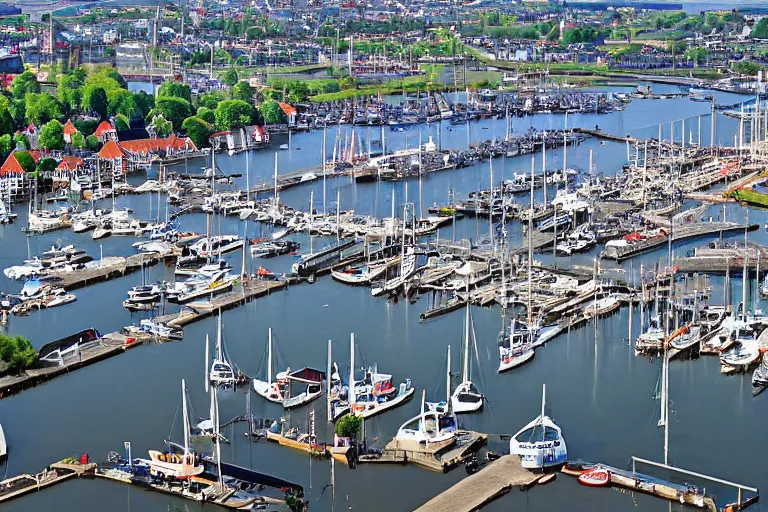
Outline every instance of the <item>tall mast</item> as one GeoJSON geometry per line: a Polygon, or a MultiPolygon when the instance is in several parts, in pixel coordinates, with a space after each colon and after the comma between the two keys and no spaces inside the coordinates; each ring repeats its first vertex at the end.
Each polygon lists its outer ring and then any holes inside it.
{"type": "Polygon", "coordinates": [[[747,292],[748,270],[747,264],[748,256],[748,247],[747,243],[749,219],[748,218],[748,211],[746,217],[746,221],[744,239],[744,256],[742,286],[742,320],[746,322],[747,314],[747,292]]]}
{"type": "Polygon", "coordinates": [[[182,379],[181,387],[182,391],[183,424],[184,432],[184,455],[186,456],[189,452],[189,425],[186,394],[185,380],[182,379]]]}
{"type": "Polygon", "coordinates": [[[447,353],[447,358],[446,381],[446,407],[450,409],[451,399],[451,395],[450,391],[451,385],[451,375],[450,371],[451,367],[451,348],[448,344],[447,353]]]}
{"type": "Polygon", "coordinates": [[[214,429],[214,434],[216,442],[217,460],[217,467],[219,479],[219,485],[221,490],[223,490],[223,477],[221,465],[220,435],[219,432],[219,409],[216,388],[213,388],[213,393],[215,405],[215,419],[213,427],[214,429]]]}
{"type": "Polygon", "coordinates": [[[327,216],[326,203],[326,141],[327,129],[324,124],[323,131],[322,154],[322,164],[323,186],[323,216],[326,217],[327,216]]]}
{"type": "Polygon", "coordinates": [[[209,362],[210,351],[209,344],[209,336],[210,335],[206,334],[205,357],[205,389],[206,393],[208,392],[210,379],[209,372],[210,365],[209,362]]]}
{"type": "Polygon", "coordinates": [[[222,344],[221,316],[221,309],[219,312],[217,323],[217,337],[216,354],[216,358],[220,360],[223,359],[222,350],[221,344],[222,344]]]}
{"type": "Polygon", "coordinates": [[[268,336],[267,367],[267,380],[268,384],[271,384],[272,374],[272,331],[271,326],[268,330],[268,336]]]}
{"type": "MultiPolygon", "coordinates": [[[[489,235],[490,245],[493,249],[494,245],[493,224],[493,206],[494,192],[493,169],[493,157],[491,156],[489,161],[490,165],[490,184],[489,211],[489,235]]],[[[502,220],[503,223],[503,217],[502,220]]]]}
{"type": "Polygon", "coordinates": [[[462,378],[465,383],[469,381],[469,347],[470,325],[470,311],[469,288],[469,281],[467,281],[467,303],[465,321],[464,346],[463,367],[463,374],[462,378]]]}
{"type": "Polygon", "coordinates": [[[544,209],[547,209],[548,198],[546,166],[546,142],[544,138],[542,138],[542,175],[544,194],[544,209]]]}
{"type": "MultiPolygon", "coordinates": [[[[528,261],[527,265],[528,281],[527,311],[528,325],[528,331],[531,332],[532,324],[532,313],[531,309],[532,295],[532,260],[533,256],[532,239],[533,222],[534,200],[534,176],[535,160],[532,156],[531,163],[531,179],[530,202],[530,207],[528,227],[528,261]]],[[[553,216],[553,221],[556,221],[553,216]]]]}
{"type": "Polygon", "coordinates": [[[350,342],[350,369],[348,391],[348,402],[350,406],[350,413],[352,413],[355,400],[354,372],[355,366],[355,337],[354,333],[351,333],[350,342]]]}
{"type": "Polygon", "coordinates": [[[275,203],[275,207],[278,208],[279,207],[278,184],[277,186],[278,170],[278,154],[276,151],[275,155],[274,176],[273,180],[274,182],[274,190],[273,194],[275,203]]]}
{"type": "Polygon", "coordinates": [[[332,421],[331,402],[331,391],[330,393],[332,382],[332,342],[329,338],[328,342],[327,353],[327,363],[326,384],[327,406],[327,418],[330,423],[332,421]]]}

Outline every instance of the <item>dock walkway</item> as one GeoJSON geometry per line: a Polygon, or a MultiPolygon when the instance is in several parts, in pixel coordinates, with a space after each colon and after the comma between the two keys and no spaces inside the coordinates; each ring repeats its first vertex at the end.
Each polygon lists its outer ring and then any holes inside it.
{"type": "Polygon", "coordinates": [[[458,433],[455,441],[425,445],[412,441],[390,441],[382,451],[381,456],[376,458],[359,457],[358,463],[413,464],[427,470],[444,473],[449,471],[461,464],[467,455],[477,452],[487,441],[487,435],[478,432],[462,431],[458,433]]]}
{"type": "Polygon", "coordinates": [[[419,507],[415,512],[440,512],[449,510],[453,512],[472,512],[480,509],[492,501],[504,495],[514,487],[527,486],[537,481],[540,476],[523,469],[518,456],[506,455],[491,463],[480,471],[464,479],[419,507]]]}
{"type": "Polygon", "coordinates": [[[143,268],[153,266],[161,262],[168,263],[176,259],[178,254],[175,250],[163,255],[142,253],[124,257],[106,257],[99,266],[70,272],[54,272],[48,275],[61,279],[60,285],[67,290],[71,290],[84,287],[90,284],[111,280],[139,270],[143,268]]]}

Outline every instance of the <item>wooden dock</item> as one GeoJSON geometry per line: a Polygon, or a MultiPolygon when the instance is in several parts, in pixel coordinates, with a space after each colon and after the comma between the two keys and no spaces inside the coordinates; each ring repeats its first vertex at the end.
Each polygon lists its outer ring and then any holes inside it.
{"type": "MultiPolygon", "coordinates": [[[[742,224],[729,222],[699,222],[688,225],[676,226],[673,230],[671,241],[675,242],[708,235],[738,232],[743,232],[745,228],[751,231],[758,229],[759,224],[753,224],[746,226],[742,224]]],[[[619,262],[660,247],[668,243],[668,236],[660,235],[623,246],[610,246],[605,248],[601,255],[602,258],[615,260],[619,262]]]]}
{"type": "Polygon", "coordinates": [[[81,347],[76,357],[60,366],[34,367],[15,375],[7,375],[0,378],[0,399],[10,396],[54,378],[61,375],[66,374],[122,353],[128,349],[140,344],[140,340],[117,333],[111,333],[106,335],[85,347],[81,347]]]}
{"type": "Polygon", "coordinates": [[[266,295],[274,291],[286,289],[290,283],[286,280],[280,281],[271,281],[256,279],[247,279],[230,292],[216,296],[209,301],[197,301],[187,304],[180,312],[155,318],[157,322],[165,323],[170,326],[182,328],[187,325],[214,315],[219,311],[229,310],[266,295]]]}
{"type": "Polygon", "coordinates": [[[113,257],[105,258],[100,266],[69,272],[54,272],[47,275],[62,279],[59,284],[67,290],[71,290],[84,287],[94,283],[106,281],[124,276],[147,267],[153,266],[161,262],[168,263],[175,261],[178,254],[175,250],[164,255],[140,253],[126,257],[113,257]]]}
{"type": "Polygon", "coordinates": [[[482,508],[491,502],[507,493],[514,487],[526,488],[537,481],[541,476],[522,468],[519,456],[506,455],[491,463],[480,471],[462,480],[453,486],[416,509],[416,512],[441,512],[449,510],[453,512],[473,512],[482,508]]]}
{"type": "Polygon", "coordinates": [[[412,464],[431,471],[446,473],[462,463],[467,455],[477,452],[487,441],[487,435],[482,433],[467,431],[458,431],[455,440],[442,443],[436,443],[429,445],[420,444],[413,441],[390,441],[383,450],[380,457],[372,457],[360,456],[357,464],[370,463],[401,464],[412,464]]]}
{"type": "Polygon", "coordinates": [[[0,481],[0,503],[5,503],[28,494],[48,488],[68,480],[82,476],[93,477],[96,468],[96,464],[88,463],[90,464],[68,463],[60,462],[52,464],[47,468],[35,475],[25,474],[19,475],[0,481]]]}
{"type": "Polygon", "coordinates": [[[604,132],[601,130],[596,130],[581,128],[574,128],[573,131],[574,133],[578,133],[604,140],[616,142],[624,143],[628,142],[633,144],[639,141],[638,139],[628,136],[624,136],[624,137],[611,134],[604,132]]]}

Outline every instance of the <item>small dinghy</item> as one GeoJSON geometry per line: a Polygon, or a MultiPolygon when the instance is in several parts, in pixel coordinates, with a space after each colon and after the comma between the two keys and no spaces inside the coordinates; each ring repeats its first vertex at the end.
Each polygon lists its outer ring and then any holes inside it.
{"type": "Polygon", "coordinates": [[[597,468],[582,474],[578,478],[578,482],[583,485],[594,487],[598,487],[607,486],[610,482],[610,473],[607,469],[601,468],[597,468]]]}

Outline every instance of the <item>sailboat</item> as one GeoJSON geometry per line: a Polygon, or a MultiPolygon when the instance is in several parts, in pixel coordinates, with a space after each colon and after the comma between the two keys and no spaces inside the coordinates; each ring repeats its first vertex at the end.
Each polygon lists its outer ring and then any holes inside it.
{"type": "Polygon", "coordinates": [[[363,380],[355,381],[355,337],[353,332],[350,338],[350,366],[349,381],[345,400],[342,396],[344,391],[331,405],[332,417],[333,421],[351,412],[359,417],[368,418],[400,405],[411,399],[415,391],[411,385],[411,380],[407,379],[396,387],[392,384],[393,375],[380,373],[377,367],[367,368],[363,380]]]}
{"type": "Polygon", "coordinates": [[[307,367],[292,372],[289,366],[285,371],[278,372],[273,381],[272,372],[272,350],[273,342],[272,331],[270,327],[268,336],[267,353],[267,381],[253,379],[254,390],[261,396],[271,402],[280,404],[286,409],[295,408],[306,404],[318,398],[323,393],[326,373],[323,371],[307,367]],[[292,394],[294,384],[306,387],[303,391],[297,395],[292,394]]]}
{"type": "Polygon", "coordinates": [[[467,301],[465,324],[464,343],[464,352],[462,364],[462,381],[454,391],[451,397],[451,404],[452,408],[455,413],[468,413],[478,411],[483,407],[484,401],[484,396],[478,391],[473,383],[470,379],[470,369],[471,365],[470,352],[470,329],[471,321],[470,302],[467,301]]]}
{"type": "Polygon", "coordinates": [[[437,407],[427,409],[425,401],[425,395],[426,391],[422,391],[421,410],[419,415],[412,418],[403,424],[399,429],[394,439],[399,442],[409,441],[421,444],[431,444],[444,443],[449,444],[454,441],[458,429],[456,418],[450,409],[446,410],[442,410],[437,407]]]}
{"type": "Polygon", "coordinates": [[[210,399],[210,403],[209,418],[198,422],[193,431],[193,437],[200,439],[206,439],[214,441],[218,438],[220,442],[229,443],[229,440],[220,433],[217,423],[216,409],[217,401],[217,392],[215,386],[211,386],[209,391],[210,399]]]}
{"type": "Polygon", "coordinates": [[[563,464],[567,461],[567,447],[560,428],[545,414],[546,394],[546,385],[543,385],[542,396],[541,414],[513,436],[510,440],[510,454],[520,455],[522,467],[528,469],[542,469],[563,464]]]}
{"type": "MultiPolygon", "coordinates": [[[[232,366],[225,356],[222,346],[221,319],[221,311],[219,311],[217,329],[217,336],[215,356],[210,368],[209,379],[212,386],[223,386],[234,385],[236,382],[235,374],[232,366]]],[[[208,349],[209,341],[208,336],[206,336],[206,357],[208,357],[208,349]]]]}
{"type": "Polygon", "coordinates": [[[170,452],[166,454],[155,450],[148,450],[150,460],[139,459],[143,462],[149,465],[151,472],[156,474],[160,473],[180,479],[184,479],[198,475],[204,471],[204,467],[197,456],[189,450],[190,433],[188,413],[185,382],[182,378],[182,405],[184,437],[184,450],[182,454],[178,454],[170,452]]]}
{"type": "Polygon", "coordinates": [[[531,334],[530,329],[517,319],[512,319],[510,326],[510,330],[507,341],[505,332],[500,333],[499,349],[500,353],[499,373],[510,370],[527,362],[534,356],[534,348],[530,342],[531,334]]]}
{"type": "Polygon", "coordinates": [[[3,429],[1,423],[0,425],[0,462],[2,461],[6,458],[7,454],[7,445],[3,429]]]}

